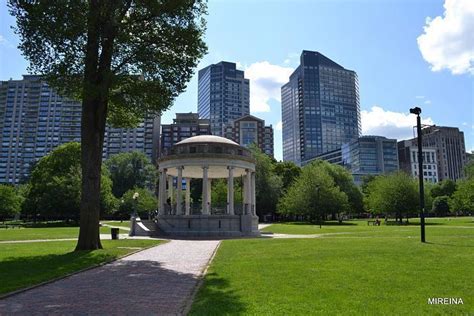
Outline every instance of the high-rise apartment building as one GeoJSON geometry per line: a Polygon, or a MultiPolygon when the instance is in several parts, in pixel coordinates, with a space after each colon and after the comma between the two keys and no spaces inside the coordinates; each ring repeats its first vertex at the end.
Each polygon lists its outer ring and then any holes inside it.
{"type": "Polygon", "coordinates": [[[233,121],[233,125],[228,125],[225,132],[225,137],[233,140],[239,144],[246,147],[252,143],[258,146],[263,152],[272,157],[274,154],[274,143],[273,130],[272,126],[265,126],[265,121],[252,115],[246,115],[233,121]]]}
{"type": "Polygon", "coordinates": [[[466,154],[464,137],[464,133],[457,128],[453,127],[446,127],[433,125],[422,129],[423,146],[435,148],[436,149],[438,166],[438,176],[440,181],[446,179],[456,180],[464,177],[463,169],[466,163],[466,154]]]}
{"type": "Polygon", "coordinates": [[[161,141],[161,153],[166,154],[171,148],[175,144],[180,141],[193,136],[202,135],[210,135],[211,133],[210,123],[208,119],[200,119],[198,113],[176,113],[176,118],[174,119],[172,124],[162,124],[161,141]]]}
{"type": "MultiPolygon", "coordinates": [[[[32,75],[25,75],[22,80],[0,81],[0,183],[9,183],[16,184],[28,177],[32,167],[36,162],[60,144],[75,141],[79,142],[81,137],[81,103],[58,95],[40,76],[32,75]]],[[[139,150],[145,152],[153,159],[154,155],[154,148],[153,143],[157,143],[159,128],[159,118],[149,117],[138,129],[119,129],[107,127],[104,143],[104,158],[108,158],[111,154],[131,150],[139,150]]]]}
{"type": "Polygon", "coordinates": [[[200,70],[198,74],[198,113],[200,118],[209,119],[211,127],[211,134],[219,136],[224,136],[226,126],[242,116],[250,114],[249,99],[249,80],[245,79],[244,72],[236,69],[236,63],[222,62],[208,66],[200,70]]]}
{"type": "MultiPolygon", "coordinates": [[[[398,153],[400,169],[406,172],[414,177],[418,177],[420,171],[418,169],[418,150],[416,138],[412,140],[405,140],[398,142],[398,153]]],[[[423,177],[425,181],[435,183],[439,182],[438,173],[438,168],[437,153],[436,148],[424,147],[422,148],[423,166],[423,177]]]]}
{"type": "Polygon", "coordinates": [[[300,58],[300,64],[290,77],[289,82],[281,88],[282,112],[283,161],[294,161],[298,166],[320,154],[339,149],[341,145],[359,137],[361,129],[360,118],[359,92],[357,75],[354,71],[346,69],[318,52],[308,51],[303,51],[300,58]]]}

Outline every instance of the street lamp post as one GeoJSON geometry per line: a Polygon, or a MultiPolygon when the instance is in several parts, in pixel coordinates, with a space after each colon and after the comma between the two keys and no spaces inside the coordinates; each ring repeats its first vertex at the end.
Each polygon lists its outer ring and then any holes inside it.
{"type": "Polygon", "coordinates": [[[133,207],[133,211],[131,219],[131,229],[129,235],[131,236],[135,236],[135,229],[137,213],[137,206],[139,194],[138,192],[135,192],[132,197],[133,201],[134,199],[133,207]]]}
{"type": "MultiPolygon", "coordinates": [[[[318,185],[316,185],[317,199],[319,205],[320,203],[320,194],[319,196],[320,190],[320,186],[318,185]]],[[[319,213],[319,219],[320,229],[322,229],[322,217],[319,213]]]]}
{"type": "Polygon", "coordinates": [[[422,144],[421,121],[420,113],[422,112],[420,107],[415,107],[410,109],[410,113],[417,115],[417,132],[418,154],[418,169],[419,183],[420,205],[420,216],[421,238],[421,242],[425,243],[425,222],[424,207],[425,209],[424,200],[424,191],[423,168],[423,163],[422,144]]]}

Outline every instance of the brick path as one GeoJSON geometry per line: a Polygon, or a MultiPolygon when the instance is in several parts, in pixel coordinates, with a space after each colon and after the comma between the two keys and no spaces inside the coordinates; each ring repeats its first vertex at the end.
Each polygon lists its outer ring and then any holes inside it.
{"type": "Polygon", "coordinates": [[[0,315],[10,314],[33,315],[55,314],[82,315],[180,315],[192,293],[203,270],[207,265],[220,241],[199,241],[173,240],[168,243],[142,251],[107,265],[77,274],[62,280],[43,286],[0,300],[0,315]]]}

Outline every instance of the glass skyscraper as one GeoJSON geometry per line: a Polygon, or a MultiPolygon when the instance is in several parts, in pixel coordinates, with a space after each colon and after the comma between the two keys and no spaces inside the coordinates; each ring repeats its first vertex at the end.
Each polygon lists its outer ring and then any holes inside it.
{"type": "Polygon", "coordinates": [[[299,165],[321,154],[338,149],[341,145],[359,137],[361,131],[360,118],[359,92],[357,75],[354,71],[346,69],[318,52],[308,51],[303,51],[300,58],[300,64],[290,77],[290,81],[281,88],[282,112],[283,161],[292,161],[299,165]]]}
{"type": "Polygon", "coordinates": [[[249,99],[249,80],[245,79],[244,72],[236,69],[236,64],[222,61],[216,64],[210,65],[200,70],[198,74],[198,113],[200,118],[209,119],[211,127],[211,134],[219,136],[225,136],[225,130],[226,126],[242,116],[250,114],[249,99]]]}

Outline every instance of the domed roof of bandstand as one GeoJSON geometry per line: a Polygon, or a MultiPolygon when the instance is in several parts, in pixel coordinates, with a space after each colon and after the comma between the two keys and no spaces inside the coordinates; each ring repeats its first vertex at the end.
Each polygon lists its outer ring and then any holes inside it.
{"type": "Polygon", "coordinates": [[[240,145],[233,141],[229,139],[223,137],[212,135],[197,135],[199,136],[195,136],[187,138],[175,144],[176,145],[192,144],[203,143],[208,143],[223,144],[240,146],[240,145]]]}

